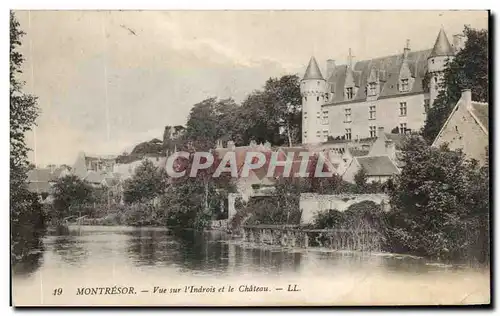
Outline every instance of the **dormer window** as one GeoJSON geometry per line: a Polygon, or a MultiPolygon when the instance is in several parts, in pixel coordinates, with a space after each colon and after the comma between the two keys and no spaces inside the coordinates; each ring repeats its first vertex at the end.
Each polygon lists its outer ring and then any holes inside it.
{"type": "Polygon", "coordinates": [[[409,80],[407,79],[401,79],[401,89],[399,89],[403,92],[409,91],[409,80]]]}
{"type": "Polygon", "coordinates": [[[349,100],[353,99],[354,95],[353,87],[350,87],[346,88],[346,96],[348,100],[349,100]]]}

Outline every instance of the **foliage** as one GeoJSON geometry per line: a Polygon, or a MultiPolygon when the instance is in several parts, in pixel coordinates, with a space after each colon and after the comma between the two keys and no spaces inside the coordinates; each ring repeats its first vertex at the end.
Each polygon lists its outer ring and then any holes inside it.
{"type": "Polygon", "coordinates": [[[295,75],[286,75],[279,78],[270,78],[266,83],[264,89],[264,93],[272,104],[278,120],[277,121],[280,128],[287,137],[289,147],[300,142],[301,136],[301,123],[302,119],[301,104],[300,81],[299,77],[295,75]]]}
{"type": "Polygon", "coordinates": [[[158,197],[165,192],[167,176],[164,170],[155,166],[150,160],[146,159],[135,169],[135,172],[132,178],[126,180],[124,184],[123,194],[124,202],[129,204],[139,202],[146,202],[155,198],[158,197]]]}
{"type": "Polygon", "coordinates": [[[85,207],[89,203],[93,202],[93,191],[91,185],[87,182],[74,175],[70,175],[59,178],[53,187],[53,193],[54,203],[53,201],[54,211],[51,215],[53,219],[60,220],[68,216],[72,216],[76,215],[75,210],[79,210],[85,207]]]}
{"type": "Polygon", "coordinates": [[[168,214],[165,214],[166,222],[167,226],[178,226],[186,228],[190,228],[201,229],[206,226],[211,219],[217,218],[221,210],[221,206],[227,198],[228,193],[235,190],[230,174],[222,173],[220,177],[213,178],[213,175],[220,163],[220,159],[215,157],[213,165],[206,169],[198,170],[194,177],[190,176],[195,154],[194,150],[189,151],[186,147],[183,149],[191,153],[188,158],[179,158],[176,162],[176,171],[179,172],[185,171],[184,176],[177,178],[171,178],[167,191],[162,197],[161,202],[162,208],[168,214]]]}
{"type": "Polygon", "coordinates": [[[184,137],[186,141],[190,142],[193,147],[199,150],[207,150],[213,147],[217,141],[224,136],[231,137],[237,128],[235,117],[238,107],[232,99],[219,100],[216,98],[209,98],[199,103],[195,104],[191,110],[186,126],[184,137]]]}
{"type": "Polygon", "coordinates": [[[367,181],[367,175],[366,170],[362,167],[354,176],[354,180],[356,185],[362,193],[363,192],[365,191],[368,184],[367,181]]]}
{"type": "Polygon", "coordinates": [[[488,102],[489,85],[488,74],[488,30],[477,30],[465,25],[464,34],[467,38],[464,48],[448,63],[444,72],[444,79],[441,84],[441,91],[429,110],[425,124],[422,130],[422,134],[428,143],[432,143],[460,97],[462,89],[471,89],[472,95],[472,99],[476,101],[488,102]]]}
{"type": "Polygon", "coordinates": [[[389,229],[388,234],[392,244],[392,251],[399,252],[409,252],[413,254],[450,259],[455,257],[472,258],[483,261],[487,259],[489,253],[488,246],[489,203],[488,170],[478,166],[477,162],[466,160],[464,154],[459,151],[451,151],[447,147],[437,148],[429,147],[420,137],[409,137],[403,146],[403,157],[404,167],[400,175],[396,177],[393,188],[390,193],[392,210],[388,219],[389,229]]]}
{"type": "Polygon", "coordinates": [[[366,224],[365,227],[383,232],[387,226],[384,225],[385,215],[381,207],[381,206],[371,201],[361,201],[363,202],[356,203],[348,207],[345,211],[341,212],[337,210],[329,210],[325,212],[318,213],[315,217],[313,227],[321,229],[331,228],[354,229],[363,225],[360,224],[366,224]]]}
{"type": "Polygon", "coordinates": [[[299,84],[299,78],[295,75],[286,75],[279,78],[268,78],[262,90],[255,91],[248,95],[239,107],[232,99],[219,100],[215,98],[209,98],[195,105],[191,110],[184,135],[185,142],[190,142],[195,149],[206,149],[213,147],[218,140],[226,141],[233,140],[237,146],[247,145],[253,140],[259,143],[269,142],[275,145],[282,145],[286,138],[289,145],[300,143],[301,127],[301,112],[300,108],[301,100],[299,84]],[[204,148],[200,146],[209,146],[204,148]]]}
{"type": "Polygon", "coordinates": [[[45,227],[45,217],[38,196],[28,190],[27,181],[27,171],[32,167],[27,158],[29,149],[25,142],[25,133],[32,129],[39,112],[36,97],[21,91],[25,83],[18,79],[18,75],[22,72],[21,67],[24,59],[18,49],[21,44],[21,38],[25,33],[20,29],[20,25],[12,11],[10,17],[10,212],[11,234],[11,248],[12,258],[15,263],[29,257],[29,252],[39,247],[39,239],[45,227]]]}

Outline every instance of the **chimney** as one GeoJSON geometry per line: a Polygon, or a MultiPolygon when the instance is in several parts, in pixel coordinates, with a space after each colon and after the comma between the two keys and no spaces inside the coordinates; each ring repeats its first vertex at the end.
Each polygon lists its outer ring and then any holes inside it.
{"type": "Polygon", "coordinates": [[[456,55],[456,53],[464,48],[466,40],[465,36],[462,34],[457,34],[453,35],[453,46],[455,53],[456,55]]]}
{"type": "Polygon", "coordinates": [[[221,139],[218,139],[216,144],[216,148],[219,149],[219,148],[223,148],[222,141],[221,139]]]}
{"type": "Polygon", "coordinates": [[[335,60],[331,59],[329,59],[326,61],[327,67],[326,76],[326,80],[328,80],[333,73],[335,68],[335,60]]]}
{"type": "Polygon", "coordinates": [[[227,148],[230,150],[235,150],[235,145],[234,141],[228,141],[227,144],[227,148]]]}
{"type": "Polygon", "coordinates": [[[406,60],[408,57],[408,55],[410,51],[410,41],[408,38],[406,41],[406,45],[404,49],[404,59],[406,60]]]}
{"type": "Polygon", "coordinates": [[[384,127],[378,127],[378,132],[377,137],[381,137],[384,133],[384,127]]]}
{"type": "Polygon", "coordinates": [[[390,140],[386,140],[385,143],[386,150],[387,156],[394,161],[396,161],[396,150],[394,141],[390,140]]]}
{"type": "Polygon", "coordinates": [[[472,101],[471,98],[471,90],[469,89],[463,89],[462,92],[461,97],[462,101],[466,103],[467,106],[470,106],[472,101]]]}

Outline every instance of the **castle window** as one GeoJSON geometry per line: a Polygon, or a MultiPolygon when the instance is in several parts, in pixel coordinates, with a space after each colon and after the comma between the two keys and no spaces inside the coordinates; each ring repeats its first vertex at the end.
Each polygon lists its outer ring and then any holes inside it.
{"type": "Polygon", "coordinates": [[[369,95],[372,96],[376,95],[377,93],[377,84],[374,82],[370,83],[369,84],[369,95]]]}
{"type": "Polygon", "coordinates": [[[351,110],[350,108],[346,108],[345,111],[345,121],[346,123],[351,122],[351,110]]]}
{"type": "Polygon", "coordinates": [[[352,134],[351,132],[351,128],[346,128],[345,131],[345,137],[347,140],[351,140],[352,134]]]}
{"type": "Polygon", "coordinates": [[[348,100],[354,99],[353,98],[354,94],[353,89],[353,87],[348,87],[350,88],[346,88],[346,95],[348,100]]]}
{"type": "Polygon", "coordinates": [[[375,105],[369,107],[369,118],[370,120],[374,120],[376,117],[376,109],[375,105]]]}
{"type": "Polygon", "coordinates": [[[375,138],[377,136],[376,133],[376,126],[371,126],[369,127],[370,131],[370,136],[371,138],[375,138]]]}
{"type": "Polygon", "coordinates": [[[320,112],[317,112],[317,118],[320,118],[320,112]]]}
{"type": "Polygon", "coordinates": [[[319,96],[317,96],[317,101],[319,101],[319,96]]]}
{"type": "Polygon", "coordinates": [[[406,116],[407,114],[407,103],[405,102],[400,102],[400,116],[406,116]]]}
{"type": "Polygon", "coordinates": [[[328,120],[329,116],[328,111],[323,111],[323,124],[328,124],[328,120]]]}
{"type": "Polygon", "coordinates": [[[401,91],[408,91],[409,89],[408,79],[402,79],[401,82],[401,91]]]}
{"type": "Polygon", "coordinates": [[[407,124],[405,123],[400,123],[399,132],[401,134],[406,134],[407,130],[407,124]]]}
{"type": "Polygon", "coordinates": [[[431,59],[432,64],[434,64],[435,60],[433,59],[431,59]]]}

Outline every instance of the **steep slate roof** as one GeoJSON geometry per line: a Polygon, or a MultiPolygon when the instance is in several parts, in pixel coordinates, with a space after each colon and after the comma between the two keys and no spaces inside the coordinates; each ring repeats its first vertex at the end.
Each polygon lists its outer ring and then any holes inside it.
{"type": "Polygon", "coordinates": [[[487,133],[489,129],[488,122],[489,115],[488,112],[488,103],[472,102],[471,106],[470,111],[475,117],[479,122],[486,130],[487,133]]]}
{"type": "Polygon", "coordinates": [[[308,66],[304,75],[303,80],[318,79],[324,79],[322,75],[316,60],[315,57],[311,57],[308,66]]]}
{"type": "Polygon", "coordinates": [[[30,170],[27,174],[27,178],[28,182],[47,182],[51,181],[52,177],[50,168],[37,168],[30,170]]]}
{"type": "Polygon", "coordinates": [[[385,133],[386,138],[394,142],[395,146],[397,150],[401,149],[403,141],[403,139],[405,135],[403,134],[399,134],[385,133]]]}
{"type": "Polygon", "coordinates": [[[50,182],[32,182],[28,183],[28,190],[34,193],[39,193],[37,194],[44,193],[50,193],[51,191],[51,185],[48,183],[50,182]]]}
{"type": "Polygon", "coordinates": [[[344,91],[348,68],[347,65],[342,65],[336,66],[331,75],[326,81],[332,86],[330,91],[334,93],[333,101],[324,105],[329,105],[343,103],[358,102],[366,100],[367,96],[366,88],[368,83],[368,78],[373,67],[378,72],[380,87],[380,93],[378,98],[385,98],[400,95],[408,94],[423,93],[422,81],[427,71],[427,63],[431,50],[426,50],[409,52],[407,58],[407,62],[412,75],[415,79],[412,90],[407,92],[399,92],[398,87],[399,74],[403,60],[403,53],[395,55],[360,61],[356,62],[353,68],[353,74],[355,85],[359,88],[353,99],[346,101],[344,98],[344,91]]]}
{"type": "Polygon", "coordinates": [[[368,156],[363,157],[355,157],[359,165],[364,168],[368,176],[388,176],[399,173],[399,171],[391,159],[387,156],[374,156],[372,157],[368,156]]]}
{"type": "Polygon", "coordinates": [[[443,28],[441,28],[439,33],[432,51],[429,57],[446,56],[450,56],[454,55],[453,52],[454,51],[445,33],[443,28]]]}
{"type": "Polygon", "coordinates": [[[88,173],[84,179],[90,183],[99,184],[103,182],[105,178],[105,174],[96,172],[91,170],[88,173]]]}

